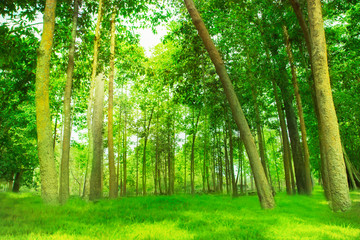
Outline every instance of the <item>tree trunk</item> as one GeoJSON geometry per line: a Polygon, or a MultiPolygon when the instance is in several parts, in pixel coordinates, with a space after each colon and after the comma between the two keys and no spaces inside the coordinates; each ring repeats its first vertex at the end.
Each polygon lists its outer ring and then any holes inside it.
{"type": "Polygon", "coordinates": [[[71,43],[69,54],[69,58],[67,70],[67,77],[65,89],[64,104],[64,132],[63,137],[62,156],[61,163],[60,180],[60,184],[59,197],[60,203],[65,203],[69,196],[69,158],[70,148],[71,126],[71,97],[72,83],[72,79],[74,68],[74,62],[75,44],[77,29],[77,25],[79,2],[78,0],[74,0],[74,9],[72,26],[71,43]]]}
{"type": "Polygon", "coordinates": [[[91,176],[90,181],[90,191],[89,200],[96,200],[102,197],[102,154],[102,149],[103,133],[102,135],[103,127],[103,120],[104,86],[104,77],[101,72],[95,79],[95,97],[93,119],[92,118],[93,128],[93,145],[94,147],[91,176]]]}
{"type": "Polygon", "coordinates": [[[323,182],[323,186],[325,195],[328,200],[330,199],[330,190],[328,176],[327,172],[326,155],[326,150],[323,143],[324,141],[321,133],[321,122],[318,104],[317,97],[315,92],[314,79],[314,73],[312,57],[312,52],[310,40],[310,33],[307,25],[304,18],[299,2],[296,0],[289,0],[297,17],[298,21],[303,33],[310,60],[310,65],[312,76],[313,77],[307,80],[309,85],[312,98],[314,105],[315,114],[318,121],[319,140],[321,160],[321,175],[323,182]]]}
{"type": "Polygon", "coordinates": [[[266,164],[265,153],[265,149],[262,134],[262,128],[261,124],[260,111],[258,105],[257,98],[257,94],[258,96],[257,90],[254,84],[254,77],[250,69],[251,69],[251,65],[249,56],[247,56],[248,68],[250,79],[252,97],[254,106],[255,114],[256,126],[258,141],[261,163],[264,169],[264,171],[269,182],[269,178],[266,164]]]}
{"type": "Polygon", "coordinates": [[[291,49],[290,41],[287,29],[285,25],[284,24],[283,28],[288,56],[291,68],[292,76],[292,80],[294,88],[297,106],[299,116],[300,124],[301,135],[302,139],[302,143],[304,154],[305,173],[306,177],[305,181],[306,185],[306,192],[307,194],[311,194],[312,190],[312,184],[310,172],[310,161],[309,150],[307,142],[307,136],[304,117],[303,115],[303,111],[300,93],[299,94],[299,89],[297,79],[296,68],[293,62],[293,57],[291,49]]]}
{"type": "Polygon", "coordinates": [[[320,0],[307,0],[311,41],[313,74],[314,76],[317,101],[319,109],[319,114],[321,121],[320,136],[321,134],[326,154],[327,168],[330,191],[330,205],[334,211],[345,211],[349,209],[351,204],[347,179],[340,136],[338,123],[331,91],[330,81],[327,60],[327,53],[321,6],[320,0]]]}
{"type": "Polygon", "coordinates": [[[89,183],[90,173],[89,169],[93,169],[92,168],[91,164],[93,160],[93,153],[94,149],[93,142],[93,136],[92,115],[94,94],[95,78],[97,74],[98,49],[99,44],[100,40],[100,28],[102,17],[102,0],[99,0],[99,5],[97,21],[95,32],[94,47],[93,59],[92,68],[92,73],[90,83],[90,90],[88,102],[87,113],[88,139],[89,137],[88,154],[88,168],[87,172],[89,175],[85,177],[84,193],[84,197],[88,195],[90,190],[89,183]]]}
{"type": "Polygon", "coordinates": [[[145,111],[145,115],[144,128],[145,132],[144,147],[143,154],[142,171],[142,184],[143,194],[145,197],[146,193],[146,148],[149,132],[152,118],[153,114],[154,108],[152,108],[151,113],[148,124],[147,128],[146,125],[146,109],[145,111]]]}
{"type": "Polygon", "coordinates": [[[187,164],[186,155],[187,157],[186,146],[186,140],[187,138],[186,133],[185,131],[185,136],[184,151],[184,190],[185,194],[187,191],[187,185],[186,181],[187,177],[186,170],[187,164]]]}
{"type": "Polygon", "coordinates": [[[285,178],[286,190],[288,195],[294,194],[293,193],[295,189],[292,189],[291,181],[290,168],[291,155],[290,146],[287,129],[284,114],[282,108],[282,104],[280,99],[278,95],[277,87],[274,80],[272,78],[272,81],[274,92],[278,115],[280,123],[282,144],[283,148],[283,159],[285,178]]]}
{"type": "Polygon", "coordinates": [[[37,51],[36,81],[35,86],[36,118],[38,154],[40,166],[41,188],[41,195],[43,200],[47,203],[58,203],[58,181],[56,168],[55,164],[52,132],[50,112],[49,97],[50,62],[53,42],[55,19],[56,0],[46,0],[43,29],[40,45],[37,51]]]}
{"type": "MultiPolygon", "coordinates": [[[[192,143],[191,154],[191,170],[190,168],[191,176],[191,194],[195,194],[195,171],[194,154],[195,142],[197,131],[198,124],[201,112],[201,110],[199,110],[199,111],[194,128],[192,143]]],[[[193,116],[194,118],[194,114],[193,112],[193,116]]]]}
{"type": "Polygon", "coordinates": [[[158,171],[159,153],[159,145],[158,122],[159,114],[157,114],[156,117],[156,140],[155,145],[156,143],[155,152],[155,163],[154,186],[154,194],[157,195],[158,193],[158,183],[157,185],[158,179],[158,171]]]}
{"type": "Polygon", "coordinates": [[[293,97],[289,91],[289,84],[287,78],[287,73],[285,67],[285,63],[281,62],[280,70],[282,74],[278,83],[281,90],[282,95],[284,102],[286,116],[288,127],[290,139],[292,154],[294,162],[295,173],[297,189],[299,194],[310,194],[312,189],[308,188],[306,179],[310,177],[306,174],[308,173],[306,170],[308,167],[305,162],[303,156],[302,150],[297,123],[296,115],[292,104],[293,100],[293,97]]]}
{"type": "Polygon", "coordinates": [[[111,28],[110,51],[110,67],[109,84],[108,117],[108,147],[109,169],[109,198],[116,198],[118,193],[117,188],[118,188],[117,183],[117,177],[115,171],[114,149],[113,130],[113,94],[114,80],[115,60],[114,62],[115,54],[115,21],[116,13],[114,9],[111,18],[111,28]]]}
{"type": "Polygon", "coordinates": [[[124,110],[124,127],[123,132],[124,130],[123,137],[123,177],[122,192],[121,192],[124,197],[126,196],[127,188],[126,190],[127,180],[127,135],[126,130],[127,124],[127,120],[126,107],[124,110]]]}
{"type": "Polygon", "coordinates": [[[199,33],[214,65],[221,81],[232,111],[234,119],[240,131],[246,147],[252,169],[255,175],[255,182],[257,186],[259,200],[262,207],[265,208],[272,208],[275,206],[275,202],[263,168],[257,151],[255,143],[237,97],[230,79],[227,73],[224,63],[211,38],[192,0],[184,0],[185,3],[193,22],[199,33]]]}
{"type": "Polygon", "coordinates": [[[15,175],[14,183],[12,188],[12,192],[18,193],[20,189],[22,180],[23,170],[19,170],[15,175]]]}
{"type": "Polygon", "coordinates": [[[229,178],[229,159],[228,155],[227,138],[227,134],[225,126],[224,128],[224,143],[225,159],[225,172],[226,188],[226,193],[229,194],[230,192],[229,187],[230,183],[229,178]]]}
{"type": "MultiPolygon", "coordinates": [[[[235,181],[235,176],[233,156],[233,151],[234,153],[233,147],[232,130],[230,120],[228,119],[228,123],[229,141],[229,147],[230,165],[230,171],[232,187],[232,193],[233,197],[237,197],[238,196],[236,180],[235,181]]],[[[228,117],[228,115],[226,116],[228,117]]]]}

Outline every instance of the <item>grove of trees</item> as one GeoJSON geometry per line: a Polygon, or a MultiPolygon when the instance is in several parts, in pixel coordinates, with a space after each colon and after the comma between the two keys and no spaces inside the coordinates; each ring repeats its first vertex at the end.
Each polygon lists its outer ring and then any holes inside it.
{"type": "Polygon", "coordinates": [[[349,0],[328,1],[312,0],[241,0],[237,1],[211,0],[126,1],[104,0],[48,0],[44,1],[7,1],[0,3],[0,74],[0,176],[2,188],[18,192],[22,185],[40,192],[46,203],[66,203],[70,195],[77,195],[90,200],[146,195],[199,194],[226,194],[236,197],[240,195],[257,194],[262,208],[275,208],[274,195],[278,192],[311,195],[314,184],[321,184],[331,209],[344,212],[352,206],[348,191],[360,187],[360,73],[359,69],[360,31],[360,2],[349,0]],[[154,28],[162,23],[169,31],[148,55],[140,44],[137,28],[154,28]]]}

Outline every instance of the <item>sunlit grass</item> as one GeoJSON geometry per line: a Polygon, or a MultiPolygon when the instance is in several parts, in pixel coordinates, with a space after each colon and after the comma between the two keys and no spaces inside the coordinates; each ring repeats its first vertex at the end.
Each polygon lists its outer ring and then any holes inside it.
{"type": "Polygon", "coordinates": [[[360,192],[352,192],[353,205],[352,209],[345,213],[334,213],[330,211],[320,189],[316,187],[313,196],[291,196],[281,193],[276,196],[277,207],[272,210],[262,210],[259,205],[257,196],[251,196],[235,198],[218,195],[184,196],[153,196],[112,200],[105,199],[94,203],[72,198],[65,206],[49,206],[42,204],[40,197],[29,193],[20,194],[0,193],[0,239],[360,239],[360,192]]]}

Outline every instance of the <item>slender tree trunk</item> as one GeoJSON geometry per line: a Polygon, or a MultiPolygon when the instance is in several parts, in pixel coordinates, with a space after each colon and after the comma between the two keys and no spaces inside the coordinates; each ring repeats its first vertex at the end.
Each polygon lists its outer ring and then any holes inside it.
{"type": "Polygon", "coordinates": [[[147,128],[146,125],[146,109],[145,111],[145,115],[144,126],[145,132],[144,147],[143,154],[142,171],[142,187],[144,197],[146,194],[146,148],[149,132],[152,118],[153,114],[154,108],[151,110],[151,114],[149,120],[147,128]]]}
{"type": "Polygon", "coordinates": [[[191,157],[191,170],[190,168],[191,176],[191,194],[195,194],[195,164],[194,159],[195,141],[197,132],[198,124],[201,112],[201,110],[199,110],[198,114],[194,128],[193,138],[192,140],[191,157]]]}
{"type": "Polygon", "coordinates": [[[219,135],[217,141],[218,158],[218,177],[219,187],[218,191],[222,193],[223,191],[223,166],[222,155],[220,141],[221,137],[220,135],[221,133],[219,131],[219,135]]]}
{"type": "MultiPolygon", "coordinates": [[[[139,166],[138,151],[138,147],[139,143],[138,138],[138,134],[137,136],[136,147],[135,151],[136,163],[136,196],[138,196],[139,192],[138,184],[139,180],[139,166]]],[[[155,187],[155,192],[156,190],[156,185],[155,187]]]]}
{"type": "Polygon", "coordinates": [[[204,136],[204,149],[203,147],[204,151],[203,166],[203,172],[202,170],[203,174],[201,175],[203,175],[202,179],[203,183],[203,192],[206,192],[205,188],[206,182],[206,159],[207,151],[206,136],[204,136]]]}
{"type": "Polygon", "coordinates": [[[71,43],[69,54],[69,58],[67,70],[67,77],[65,89],[64,104],[64,131],[63,140],[61,165],[60,178],[60,184],[59,197],[60,203],[65,203],[69,196],[69,157],[70,149],[71,127],[71,97],[72,83],[72,79],[74,68],[74,62],[75,44],[77,29],[77,24],[79,3],[78,0],[74,0],[74,9],[72,26],[71,43]]]}
{"type": "Polygon", "coordinates": [[[58,203],[58,181],[56,168],[55,164],[52,132],[50,112],[49,97],[50,62],[53,42],[55,19],[56,0],[47,0],[45,6],[45,10],[43,22],[43,30],[40,45],[37,51],[37,59],[36,76],[35,91],[36,113],[37,139],[39,163],[40,163],[41,191],[42,199],[47,203],[58,203]]]}
{"type": "MultiPolygon", "coordinates": [[[[171,159],[171,139],[170,134],[171,134],[169,130],[168,133],[168,150],[167,148],[168,152],[168,157],[167,155],[168,159],[167,158],[168,162],[168,195],[171,195],[172,193],[171,189],[172,183],[171,184],[172,179],[171,166],[172,166],[171,159]]],[[[169,129],[170,129],[169,125],[168,128],[169,129]]]]}
{"type": "Polygon", "coordinates": [[[312,184],[310,172],[310,161],[309,150],[307,142],[307,136],[305,122],[303,114],[303,110],[302,105],[297,79],[296,68],[293,62],[293,57],[291,49],[290,41],[287,29],[285,25],[284,24],[283,28],[288,56],[291,68],[293,85],[294,87],[296,100],[300,123],[300,127],[302,140],[302,144],[304,153],[305,172],[306,178],[305,180],[306,184],[306,192],[307,194],[311,194],[312,190],[312,184]]]}
{"type": "Polygon", "coordinates": [[[127,125],[127,120],[126,107],[124,110],[124,127],[123,132],[124,130],[123,139],[123,179],[122,192],[122,196],[126,197],[126,191],[127,191],[126,187],[127,183],[127,135],[126,131],[127,125]]]}
{"type": "Polygon", "coordinates": [[[221,81],[232,111],[234,119],[240,131],[246,147],[249,157],[251,167],[255,175],[255,182],[257,186],[258,195],[262,208],[272,208],[276,205],[268,182],[258,154],[254,140],[251,134],[250,129],[244,115],[230,79],[227,73],[224,63],[211,38],[192,0],[184,0],[185,3],[193,22],[199,33],[214,65],[221,81]]]}
{"type": "Polygon", "coordinates": [[[307,0],[311,41],[313,74],[315,82],[315,87],[321,122],[320,134],[322,138],[326,154],[327,168],[330,191],[330,205],[334,211],[345,211],[349,209],[351,204],[347,179],[340,136],[338,122],[336,114],[331,90],[327,59],[327,53],[321,6],[320,0],[307,0]]]}
{"type": "Polygon", "coordinates": [[[90,172],[89,169],[93,169],[92,168],[91,164],[93,160],[93,147],[94,149],[93,142],[93,136],[92,115],[94,94],[95,78],[97,74],[98,50],[98,48],[100,40],[100,28],[102,16],[102,5],[103,1],[99,0],[99,5],[97,21],[95,32],[94,46],[94,50],[92,68],[92,73],[90,83],[90,90],[88,102],[87,113],[87,118],[88,136],[89,140],[88,151],[88,169],[87,173],[89,174],[88,176],[86,176],[84,189],[85,189],[84,197],[85,196],[89,195],[90,185],[89,187],[90,172]]]}
{"type": "Polygon", "coordinates": [[[232,130],[229,118],[228,120],[228,124],[229,138],[229,146],[230,164],[230,171],[232,187],[232,193],[233,197],[237,197],[238,195],[237,186],[235,178],[234,164],[233,157],[234,154],[232,153],[234,152],[233,147],[232,130]]]}
{"type": "MultiPolygon", "coordinates": [[[[215,165],[216,167],[215,158],[215,150],[213,147],[212,152],[212,179],[213,187],[213,191],[216,192],[216,180],[215,165]]],[[[216,140],[214,135],[213,139],[213,143],[214,141],[213,146],[217,145],[216,144],[216,140]]]]}
{"type": "Polygon", "coordinates": [[[278,115],[280,123],[282,139],[283,153],[283,159],[285,178],[286,190],[288,195],[290,195],[293,193],[294,189],[292,189],[291,181],[290,177],[290,166],[291,156],[290,145],[287,130],[284,114],[282,108],[282,104],[280,99],[278,95],[277,87],[274,80],[272,78],[272,81],[274,92],[278,115]]]}
{"type": "Polygon", "coordinates": [[[226,188],[226,193],[229,194],[230,192],[229,187],[230,183],[229,178],[229,160],[228,153],[227,140],[227,136],[226,129],[224,126],[224,143],[225,159],[225,172],[226,188]]]}
{"type": "Polygon", "coordinates": [[[93,150],[94,150],[93,156],[91,176],[90,181],[90,191],[89,200],[96,200],[102,197],[102,157],[103,133],[102,135],[103,127],[103,120],[104,86],[104,77],[101,72],[95,79],[95,97],[94,108],[93,121],[92,119],[93,125],[93,137],[94,135],[93,142],[94,146],[93,150]]]}
{"type": "Polygon", "coordinates": [[[255,111],[256,128],[257,132],[259,150],[260,154],[261,163],[264,169],[264,171],[268,180],[269,180],[265,157],[265,149],[262,134],[261,120],[260,116],[260,112],[258,104],[257,95],[258,95],[257,90],[254,84],[254,77],[250,69],[251,69],[251,65],[249,56],[247,56],[247,58],[250,80],[252,97],[255,111]]]}
{"type": "Polygon", "coordinates": [[[187,157],[186,146],[186,140],[187,138],[186,133],[185,131],[185,136],[184,151],[184,191],[186,194],[187,190],[187,185],[186,181],[187,177],[186,168],[187,170],[186,166],[187,168],[187,162],[186,155],[187,157]]]}
{"type": "Polygon", "coordinates": [[[154,194],[157,195],[158,193],[158,183],[157,185],[158,179],[158,171],[159,153],[159,136],[158,131],[159,133],[158,126],[158,121],[159,115],[157,112],[156,117],[156,137],[155,157],[155,166],[154,183],[154,194]]]}
{"type": "Polygon", "coordinates": [[[115,60],[114,62],[115,54],[115,23],[116,13],[114,9],[111,18],[111,28],[110,51],[110,64],[109,87],[109,91],[108,122],[108,141],[109,173],[109,198],[116,198],[118,193],[117,188],[118,188],[117,183],[117,177],[115,171],[114,149],[113,136],[113,92],[114,82],[115,60]]]}

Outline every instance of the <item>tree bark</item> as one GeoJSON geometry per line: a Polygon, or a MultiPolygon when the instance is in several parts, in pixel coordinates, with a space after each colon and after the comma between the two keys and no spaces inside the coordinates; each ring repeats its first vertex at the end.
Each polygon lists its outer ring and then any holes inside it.
{"type": "Polygon", "coordinates": [[[59,197],[60,203],[64,203],[68,200],[69,196],[69,157],[70,149],[71,127],[71,97],[72,83],[72,79],[74,68],[74,62],[75,44],[77,29],[78,10],[79,6],[79,0],[74,0],[74,9],[72,26],[71,43],[69,54],[69,58],[67,70],[67,77],[65,89],[64,104],[64,132],[63,137],[62,156],[61,163],[60,180],[60,184],[59,197]]]}
{"type": "Polygon", "coordinates": [[[321,121],[320,133],[323,137],[322,138],[326,154],[327,168],[330,191],[330,206],[335,211],[345,211],[349,209],[351,204],[344,160],[339,130],[338,122],[336,114],[331,90],[329,73],[327,61],[327,52],[324,27],[320,0],[307,0],[308,6],[308,11],[309,19],[313,72],[315,84],[316,96],[319,109],[319,114],[321,121]]]}
{"type": "Polygon", "coordinates": [[[53,204],[59,202],[58,193],[58,181],[56,168],[55,164],[52,132],[50,112],[49,97],[50,64],[54,33],[55,19],[56,0],[47,0],[45,6],[43,30],[40,45],[37,51],[37,59],[36,76],[35,91],[36,113],[37,139],[39,163],[40,163],[41,191],[41,195],[44,202],[53,204]]]}
{"type": "Polygon", "coordinates": [[[103,120],[104,86],[104,81],[103,74],[101,73],[95,78],[95,97],[93,118],[92,123],[93,121],[93,145],[94,147],[91,176],[90,181],[90,191],[89,200],[95,200],[100,199],[102,196],[102,153],[102,149],[103,133],[102,135],[103,127],[103,120]]]}
{"type": "Polygon", "coordinates": [[[211,38],[192,0],[184,0],[186,6],[194,24],[206,48],[215,67],[223,86],[226,95],[230,105],[234,119],[240,131],[246,147],[252,169],[255,175],[255,182],[257,187],[259,200],[262,207],[265,208],[272,208],[276,205],[268,182],[258,154],[254,140],[251,134],[250,129],[244,115],[230,79],[227,73],[224,63],[211,38]]]}
{"type": "Polygon", "coordinates": [[[111,28],[110,51],[110,65],[109,86],[109,90],[108,123],[108,151],[109,165],[109,198],[116,198],[118,193],[117,188],[118,188],[117,183],[117,177],[115,171],[114,149],[113,130],[113,92],[114,82],[115,60],[114,62],[115,54],[115,21],[116,13],[114,9],[111,18],[111,28]]]}

